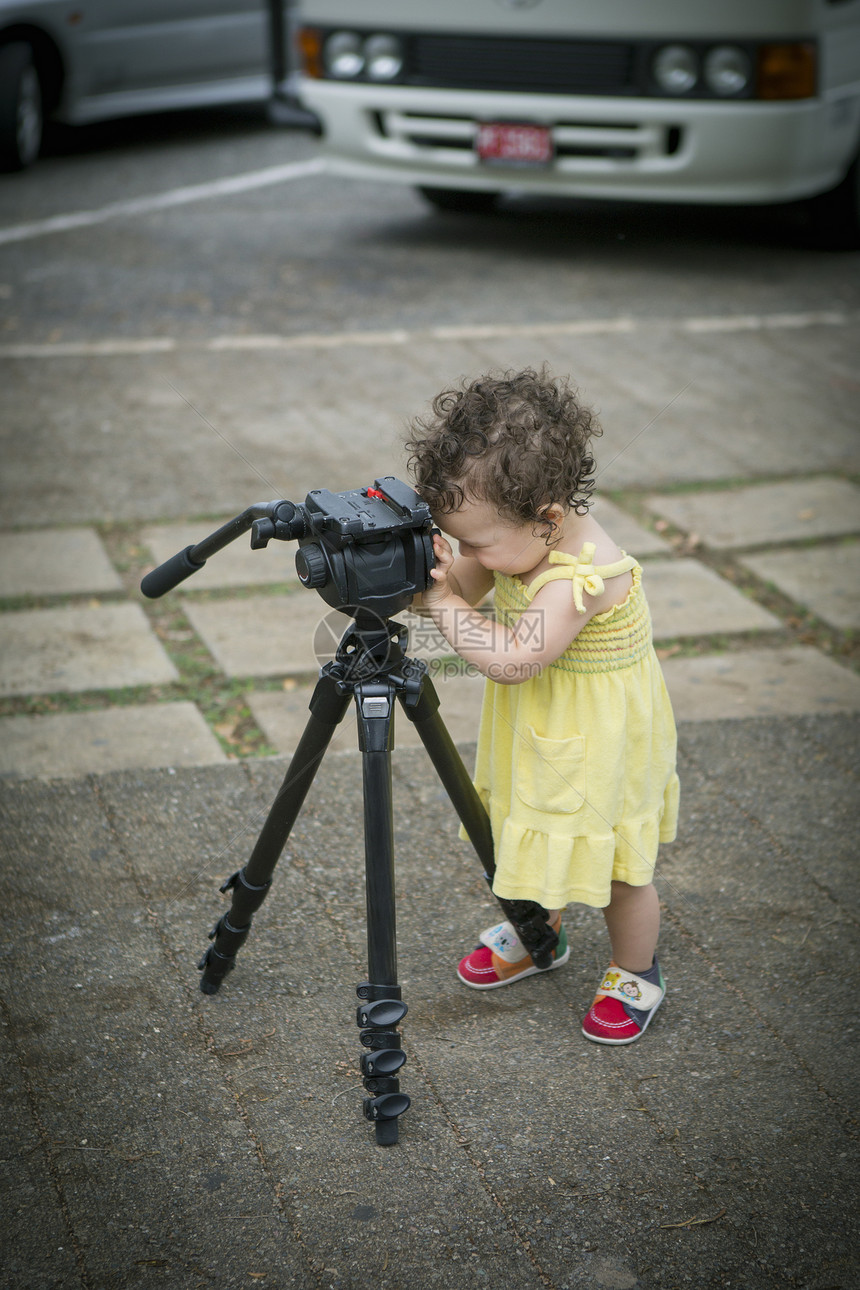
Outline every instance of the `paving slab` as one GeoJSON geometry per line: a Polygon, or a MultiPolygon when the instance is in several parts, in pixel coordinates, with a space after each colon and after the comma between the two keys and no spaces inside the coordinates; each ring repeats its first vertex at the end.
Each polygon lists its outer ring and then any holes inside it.
{"type": "Polygon", "coordinates": [[[591,513],[598,522],[621,548],[638,559],[646,555],[670,553],[672,548],[670,543],[638,522],[620,507],[606,497],[598,496],[594,501],[591,513]]]}
{"type": "MultiPolygon", "coordinates": [[[[313,691],[312,686],[303,686],[291,691],[253,691],[246,697],[255,719],[264,732],[269,743],[286,755],[292,754],[309,718],[308,704],[313,691]]],[[[476,739],[484,686],[484,679],[478,675],[461,674],[447,677],[438,672],[434,677],[434,684],[440,699],[442,717],[455,743],[467,743],[476,739]]],[[[329,747],[330,752],[359,751],[354,704],[350,705],[329,747]]],[[[423,746],[414,726],[398,706],[395,719],[395,748],[414,748],[423,746]]]]}
{"type": "Polygon", "coordinates": [[[8,779],[53,778],[103,773],[133,768],[182,767],[211,764],[227,760],[225,754],[196,705],[190,701],[148,705],[135,705],[95,711],[46,715],[18,715],[0,718],[0,776],[8,779]]]}
{"type": "Polygon", "coordinates": [[[808,645],[769,649],[752,649],[688,658],[670,658],[661,663],[677,721],[701,721],[735,719],[754,716],[787,716],[860,711],[860,676],[808,645]]]}
{"type": "Polygon", "coordinates": [[[655,639],[780,629],[782,625],[778,619],[704,564],[692,558],[680,558],[671,560],[649,559],[643,562],[643,582],[651,613],[655,639]]]}
{"type": "MultiPolygon", "coordinates": [[[[300,584],[294,566],[296,544],[273,541],[264,549],[253,551],[250,546],[250,534],[244,534],[210,558],[201,569],[182,585],[184,591],[214,590],[233,587],[293,583],[298,588],[300,584]]],[[[161,564],[177,553],[197,544],[216,530],[232,516],[221,519],[147,526],[141,532],[141,538],[152,554],[154,564],[161,564]]]]}
{"type": "Polygon", "coordinates": [[[649,508],[685,531],[697,534],[707,545],[716,549],[726,549],[809,539],[835,537],[860,531],[860,488],[846,480],[823,477],[786,482],[681,494],[653,495],[646,500],[649,508]]]}
{"type": "Polygon", "coordinates": [[[271,676],[313,672],[320,666],[315,653],[315,639],[328,610],[319,597],[301,589],[286,595],[251,595],[246,597],[199,601],[184,596],[181,607],[222,671],[229,676],[271,676]]]}
{"type": "MultiPolygon", "coordinates": [[[[203,601],[183,599],[183,609],[222,670],[229,676],[286,676],[310,673],[332,657],[348,619],[337,611],[331,611],[317,598],[300,591],[283,596],[254,596],[203,601]]],[[[678,636],[780,629],[780,621],[700,562],[693,559],[654,559],[645,562],[647,592],[653,619],[655,636],[662,639],[678,636]]],[[[452,654],[451,649],[429,620],[406,610],[395,619],[410,629],[408,653],[425,660],[439,660],[452,654]]]]}
{"type": "Polygon", "coordinates": [[[35,530],[24,532],[7,532],[0,534],[0,598],[50,595],[68,595],[122,591],[122,582],[95,530],[86,526],[63,529],[35,530]]]}
{"type": "Polygon", "coordinates": [[[739,562],[763,580],[771,583],[792,600],[804,606],[830,625],[842,629],[860,628],[860,543],[844,543],[789,549],[781,549],[744,557],[739,562]]]}
{"type": "MultiPolygon", "coordinates": [[[[297,591],[282,595],[254,596],[203,601],[183,598],[183,609],[221,669],[229,676],[287,676],[311,673],[333,658],[339,641],[349,626],[349,616],[330,608],[317,596],[300,587],[297,591]]],[[[452,651],[427,619],[408,611],[397,615],[395,620],[410,628],[409,654],[426,659],[450,655],[452,651]]]]}
{"type": "Polygon", "coordinates": [[[0,693],[6,696],[118,688],[167,683],[178,679],[177,671],[154,634],[140,605],[123,603],[89,608],[62,608],[9,613],[0,617],[0,693]]]}

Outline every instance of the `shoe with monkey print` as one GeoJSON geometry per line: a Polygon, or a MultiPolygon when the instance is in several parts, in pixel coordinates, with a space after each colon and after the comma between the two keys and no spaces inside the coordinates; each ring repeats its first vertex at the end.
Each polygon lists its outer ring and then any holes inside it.
{"type": "Polygon", "coordinates": [[[604,974],[592,1006],[584,1019],[582,1029],[585,1037],[595,1042],[611,1045],[629,1044],[641,1037],[665,996],[665,983],[656,957],[651,968],[643,975],[625,971],[613,962],[604,974]]]}

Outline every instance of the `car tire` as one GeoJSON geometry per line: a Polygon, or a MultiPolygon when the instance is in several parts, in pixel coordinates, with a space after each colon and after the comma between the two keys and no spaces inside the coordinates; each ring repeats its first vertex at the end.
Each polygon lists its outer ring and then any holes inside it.
{"type": "Polygon", "coordinates": [[[837,251],[860,249],[860,152],[857,153],[842,182],[831,190],[812,199],[809,207],[814,243],[820,249],[837,251]]]}
{"type": "Polygon", "coordinates": [[[493,210],[498,200],[499,193],[485,191],[428,187],[421,187],[417,190],[425,200],[438,210],[465,213],[485,213],[493,210]]]}
{"type": "Polygon", "coordinates": [[[41,82],[29,43],[15,41],[0,47],[0,168],[5,171],[15,171],[25,169],[35,161],[41,148],[43,127],[43,99],[41,82]]]}

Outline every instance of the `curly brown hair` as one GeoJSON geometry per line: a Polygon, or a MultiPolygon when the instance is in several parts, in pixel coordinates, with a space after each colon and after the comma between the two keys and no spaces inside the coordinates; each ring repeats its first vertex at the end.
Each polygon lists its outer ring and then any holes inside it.
{"type": "Polygon", "coordinates": [[[545,367],[489,374],[440,393],[432,402],[432,416],[414,419],[406,445],[417,490],[433,511],[444,513],[457,510],[470,495],[497,507],[501,515],[514,521],[548,526],[547,539],[554,526],[541,513],[551,502],[570,507],[578,514],[585,514],[590,506],[595,466],[589,447],[590,440],[603,433],[592,411],[580,403],[577,394],[564,380],[553,378],[545,367]]]}

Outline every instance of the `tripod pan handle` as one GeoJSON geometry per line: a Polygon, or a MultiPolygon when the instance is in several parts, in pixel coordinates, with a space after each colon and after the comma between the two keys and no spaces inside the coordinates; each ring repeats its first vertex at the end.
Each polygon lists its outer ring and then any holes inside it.
{"type": "Polygon", "coordinates": [[[149,598],[159,598],[204,566],[205,561],[194,561],[190,553],[195,549],[192,545],[179,552],[146,575],[141,582],[141,591],[149,598]]]}

